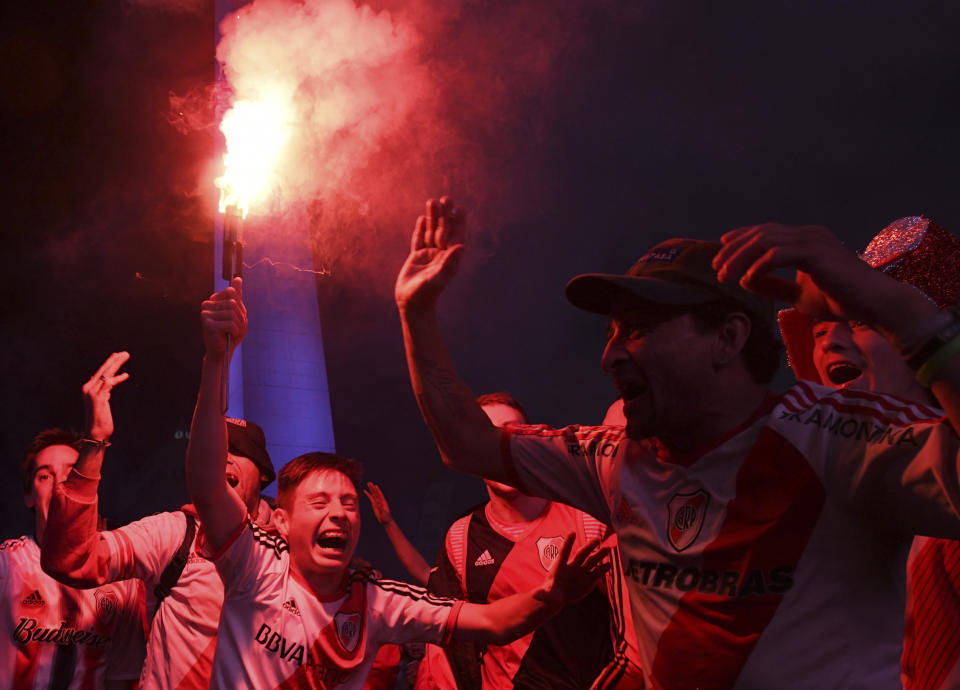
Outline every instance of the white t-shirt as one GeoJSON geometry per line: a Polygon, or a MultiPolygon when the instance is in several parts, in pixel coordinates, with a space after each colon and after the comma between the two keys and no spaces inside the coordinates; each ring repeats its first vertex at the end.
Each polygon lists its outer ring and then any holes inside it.
{"type": "Polygon", "coordinates": [[[198,554],[199,525],[184,568],[175,586],[158,608],[154,591],[162,573],[182,543],[187,529],[184,511],[155,514],[116,529],[102,533],[101,538],[109,547],[109,580],[139,578],[146,586],[149,610],[153,616],[148,644],[148,653],[141,680],[142,690],[204,689],[208,687],[216,640],[216,634],[223,597],[223,585],[212,563],[198,554]]]}
{"type": "Polygon", "coordinates": [[[103,686],[105,680],[125,680],[139,677],[145,651],[144,603],[141,586],[133,581],[114,583],[87,590],[78,590],[61,584],[43,572],[40,563],[40,550],[34,539],[25,536],[0,543],[0,622],[5,638],[0,645],[0,687],[21,690],[66,687],[77,690],[103,686]]]}
{"type": "Polygon", "coordinates": [[[906,554],[914,533],[960,538],[960,488],[957,477],[958,437],[937,411],[897,399],[799,382],[780,398],[772,397],[746,422],[710,447],[683,457],[672,456],[654,441],[630,442],[621,428],[585,427],[513,427],[505,431],[504,457],[522,491],[573,505],[612,525],[618,534],[644,672],[649,686],[668,688],[897,688],[903,623],[906,554]]]}
{"type": "Polygon", "coordinates": [[[463,602],[434,597],[421,587],[395,581],[374,579],[367,571],[351,571],[343,592],[331,597],[320,597],[290,569],[288,546],[284,540],[254,524],[245,523],[222,551],[212,556],[225,586],[225,597],[220,622],[211,688],[336,688],[346,690],[361,689],[380,645],[416,641],[439,643],[450,638],[463,602]]]}
{"type": "Polygon", "coordinates": [[[99,479],[82,476],[74,468],[65,482],[56,485],[48,518],[47,558],[49,563],[69,581],[87,587],[133,578],[141,580],[146,588],[148,620],[152,620],[141,684],[142,690],[206,690],[209,686],[218,624],[223,597],[223,584],[210,560],[198,555],[202,539],[199,521],[185,566],[170,594],[158,606],[155,591],[162,574],[182,544],[186,533],[186,511],[196,518],[196,511],[189,505],[178,511],[155,514],[111,531],[96,532],[99,479]]]}

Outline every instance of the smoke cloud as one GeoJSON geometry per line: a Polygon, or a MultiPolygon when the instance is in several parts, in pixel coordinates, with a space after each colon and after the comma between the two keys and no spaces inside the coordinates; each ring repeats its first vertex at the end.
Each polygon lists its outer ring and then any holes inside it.
{"type": "MultiPolygon", "coordinates": [[[[496,226],[542,212],[553,178],[548,152],[557,108],[557,79],[566,61],[575,59],[584,25],[592,12],[620,10],[617,3],[527,1],[522,3],[386,2],[373,7],[348,0],[256,0],[223,20],[217,53],[228,94],[220,94],[221,103],[264,100],[283,105],[289,136],[272,173],[272,191],[264,206],[278,232],[291,236],[310,233],[320,269],[382,270],[384,255],[399,256],[425,197],[448,193],[470,209],[476,254],[493,250],[496,226]]],[[[189,98],[177,104],[180,125],[199,127],[205,118],[190,118],[198,109],[189,98]]]]}
{"type": "Polygon", "coordinates": [[[389,13],[355,5],[351,0],[312,0],[299,4],[272,0],[255,2],[231,16],[222,25],[224,36],[216,52],[234,100],[277,104],[285,114],[290,135],[275,169],[274,200],[285,206],[297,201],[328,197],[346,186],[354,170],[376,150],[382,140],[402,128],[424,85],[423,71],[414,52],[417,38],[409,25],[395,21],[389,13]]]}

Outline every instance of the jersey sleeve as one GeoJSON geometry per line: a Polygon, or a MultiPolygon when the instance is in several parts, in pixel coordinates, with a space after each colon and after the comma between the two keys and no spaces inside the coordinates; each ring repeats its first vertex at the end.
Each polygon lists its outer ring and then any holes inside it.
{"type": "Polygon", "coordinates": [[[56,486],[52,496],[42,553],[44,570],[60,581],[73,587],[89,588],[124,579],[139,578],[151,585],[155,582],[183,539],[186,524],[183,512],[164,513],[148,517],[116,530],[104,532],[97,531],[98,509],[97,493],[99,481],[72,471],[66,481],[56,486]]]}
{"type": "Polygon", "coordinates": [[[214,563],[223,581],[226,595],[250,595],[271,576],[282,571],[283,566],[282,562],[283,554],[288,551],[287,543],[278,535],[247,519],[239,525],[235,533],[219,551],[214,553],[204,552],[214,563]]]}
{"type": "Polygon", "coordinates": [[[161,575],[182,543],[186,533],[186,515],[181,511],[154,514],[118,529],[102,533],[101,539],[108,549],[107,573],[111,581],[135,578],[143,580],[150,590],[158,583],[161,575]]]}
{"type": "Polygon", "coordinates": [[[527,493],[570,505],[590,514],[605,524],[611,524],[611,514],[617,502],[618,486],[618,469],[623,461],[627,443],[623,428],[573,426],[557,429],[541,426],[513,426],[502,431],[502,450],[507,468],[518,488],[527,493]]]}
{"type": "Polygon", "coordinates": [[[463,601],[434,596],[421,587],[403,582],[379,579],[369,581],[367,595],[371,603],[371,611],[377,626],[379,642],[401,644],[414,641],[438,644],[447,643],[454,629],[463,601]]]}
{"type": "Polygon", "coordinates": [[[806,458],[823,483],[828,494],[846,503],[882,531],[907,536],[917,534],[955,539],[960,537],[960,489],[957,435],[941,411],[896,398],[866,392],[827,388],[801,381],[786,393],[771,417],[770,427],[806,458]]]}

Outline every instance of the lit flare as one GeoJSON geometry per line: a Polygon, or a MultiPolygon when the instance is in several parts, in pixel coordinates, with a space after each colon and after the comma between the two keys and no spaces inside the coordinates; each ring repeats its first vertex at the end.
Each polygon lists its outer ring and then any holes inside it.
{"type": "Polygon", "coordinates": [[[278,102],[238,100],[225,114],[219,126],[226,139],[226,152],[224,156],[225,174],[214,181],[221,191],[219,209],[222,214],[231,206],[239,210],[242,218],[247,217],[250,201],[259,198],[269,191],[270,174],[286,141],[288,132],[288,119],[285,115],[284,108],[278,102]]]}

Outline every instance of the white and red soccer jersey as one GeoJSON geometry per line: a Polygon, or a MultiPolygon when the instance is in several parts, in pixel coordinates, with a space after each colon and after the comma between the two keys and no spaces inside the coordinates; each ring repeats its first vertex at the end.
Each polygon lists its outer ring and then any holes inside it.
{"type": "Polygon", "coordinates": [[[110,580],[138,578],[146,585],[151,610],[155,607],[148,644],[147,659],[140,686],[146,690],[155,688],[204,689],[208,687],[215,649],[217,628],[223,597],[223,587],[213,564],[198,554],[202,541],[200,524],[189,552],[187,562],[175,586],[157,607],[154,592],[162,573],[183,541],[186,528],[185,512],[180,511],[156,514],[103,534],[102,538],[109,548],[110,580]]]}
{"type": "Polygon", "coordinates": [[[914,533],[960,538],[960,487],[957,483],[957,435],[935,410],[875,394],[826,388],[801,381],[779,398],[771,397],[751,418],[712,446],[682,457],[672,456],[654,441],[631,442],[620,428],[576,427],[554,430],[542,427],[514,427],[504,432],[504,458],[521,490],[579,507],[612,525],[618,534],[644,672],[649,688],[885,688],[898,686],[903,619],[906,554],[914,533]]]}
{"type": "MultiPolygon", "coordinates": [[[[536,682],[542,685],[587,687],[601,674],[610,681],[623,675],[629,664],[625,661],[634,631],[625,629],[623,607],[629,604],[624,597],[617,597],[619,573],[608,573],[604,596],[597,592],[538,629],[506,645],[486,647],[481,664],[483,688],[497,688],[536,682]],[[536,636],[538,640],[532,654],[527,655],[536,636]]],[[[454,568],[461,596],[471,601],[484,603],[534,588],[543,581],[566,534],[575,533],[575,549],[591,539],[604,537],[607,526],[584,512],[559,503],[549,502],[538,517],[529,522],[510,524],[498,521],[487,503],[483,508],[459,519],[448,530],[444,544],[445,554],[454,568]]],[[[616,538],[611,534],[606,546],[616,547],[616,538]]],[[[437,648],[429,648],[428,652],[436,660],[437,648]]]]}
{"type": "MultiPolygon", "coordinates": [[[[111,531],[96,532],[98,482],[72,472],[66,482],[57,485],[51,503],[48,532],[57,535],[56,543],[46,545],[48,561],[54,561],[56,571],[68,573],[70,581],[82,586],[90,586],[134,578],[141,580],[146,587],[148,612],[152,620],[141,684],[143,690],[199,690],[208,688],[223,594],[222,583],[212,562],[198,555],[199,525],[184,568],[174,588],[157,608],[154,592],[162,574],[183,541],[186,529],[186,514],[181,511],[156,514],[111,531]]],[[[189,505],[183,509],[193,512],[189,505]]]]}
{"type": "Polygon", "coordinates": [[[417,641],[440,643],[452,634],[462,602],[430,596],[423,588],[399,582],[375,579],[365,571],[352,571],[343,591],[332,597],[320,597],[290,569],[288,546],[283,539],[251,523],[242,525],[227,546],[213,557],[224,584],[225,598],[221,616],[211,688],[315,688],[361,689],[379,648],[384,644],[417,641]]]}
{"type": "Polygon", "coordinates": [[[61,584],[41,571],[39,547],[32,538],[21,537],[0,543],[0,622],[5,638],[0,645],[0,687],[27,690],[54,688],[81,690],[103,687],[105,680],[132,680],[139,676],[145,654],[143,597],[140,584],[132,581],[111,584],[89,590],[78,590],[61,584]]]}
{"type": "Polygon", "coordinates": [[[908,560],[907,581],[907,604],[904,629],[903,686],[905,690],[954,690],[960,687],[960,541],[917,537],[912,545],[908,560]]]}

